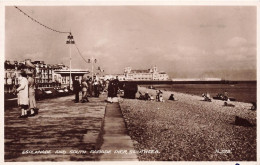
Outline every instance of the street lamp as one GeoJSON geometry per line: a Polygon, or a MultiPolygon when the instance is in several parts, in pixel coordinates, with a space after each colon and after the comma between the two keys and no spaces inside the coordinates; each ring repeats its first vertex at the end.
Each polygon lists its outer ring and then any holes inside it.
{"type": "Polygon", "coordinates": [[[70,48],[69,46],[70,52],[70,70],[69,83],[69,87],[71,90],[71,44],[75,44],[75,42],[71,33],[70,33],[68,37],[67,36],[68,41],[67,39],[66,44],[70,44],[70,48]]]}
{"type": "Polygon", "coordinates": [[[96,61],[98,60],[93,58],[93,57],[90,59],[88,59],[88,63],[91,63],[92,65],[92,81],[93,79],[93,71],[94,63],[98,62],[96,61]]]}

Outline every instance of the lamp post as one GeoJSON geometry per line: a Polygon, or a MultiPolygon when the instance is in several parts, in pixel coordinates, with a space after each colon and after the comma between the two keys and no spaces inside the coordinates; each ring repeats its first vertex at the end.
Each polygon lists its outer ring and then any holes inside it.
{"type": "Polygon", "coordinates": [[[93,81],[94,71],[94,63],[98,62],[96,61],[98,60],[93,58],[93,57],[90,59],[88,59],[88,63],[91,63],[92,67],[91,65],[92,69],[91,68],[92,77],[91,75],[92,79],[93,81]]]}
{"type": "Polygon", "coordinates": [[[69,48],[70,50],[70,71],[69,74],[70,72],[69,79],[69,88],[71,88],[71,44],[75,44],[75,42],[71,33],[70,33],[68,37],[67,36],[68,41],[67,39],[66,44],[70,44],[69,48]]]}

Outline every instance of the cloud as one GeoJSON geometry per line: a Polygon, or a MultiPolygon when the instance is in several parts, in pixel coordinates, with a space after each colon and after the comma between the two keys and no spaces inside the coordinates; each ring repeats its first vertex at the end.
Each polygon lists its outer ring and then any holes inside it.
{"type": "Polygon", "coordinates": [[[222,60],[224,64],[225,62],[226,64],[226,68],[233,68],[237,69],[238,68],[249,69],[256,68],[256,46],[255,46],[247,41],[247,40],[241,37],[234,37],[227,41],[226,46],[222,48],[220,48],[214,51],[213,53],[217,58],[222,60]]]}
{"type": "Polygon", "coordinates": [[[181,45],[177,45],[176,49],[177,49],[178,54],[181,55],[182,59],[184,57],[189,58],[193,58],[198,55],[201,55],[203,52],[204,51],[198,48],[199,47],[191,46],[181,45]]]}
{"type": "Polygon", "coordinates": [[[25,54],[24,58],[25,56],[27,59],[36,60],[41,60],[46,58],[44,53],[42,52],[35,52],[33,53],[29,53],[25,54]]]}
{"type": "Polygon", "coordinates": [[[247,60],[256,57],[256,46],[255,46],[251,44],[245,39],[241,37],[235,37],[229,40],[228,40],[225,47],[218,49],[214,51],[214,54],[222,58],[222,57],[226,59],[227,60],[247,60]]]}
{"type": "Polygon", "coordinates": [[[238,47],[246,45],[248,42],[245,38],[239,37],[235,37],[233,38],[229,40],[228,39],[227,46],[230,47],[238,47]]]}
{"type": "Polygon", "coordinates": [[[103,38],[103,39],[98,40],[94,46],[96,48],[104,47],[108,42],[109,44],[109,40],[107,38],[103,38]]]}

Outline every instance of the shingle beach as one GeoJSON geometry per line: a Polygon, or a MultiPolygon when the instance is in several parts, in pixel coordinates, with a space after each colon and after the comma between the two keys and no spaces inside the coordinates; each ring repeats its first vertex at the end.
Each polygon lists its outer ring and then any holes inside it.
{"type": "MultiPolygon", "coordinates": [[[[123,99],[120,103],[121,108],[130,137],[135,141],[134,146],[136,151],[151,150],[159,151],[159,153],[150,153],[140,152],[138,155],[139,160],[163,160],[186,161],[206,161],[210,160],[214,161],[256,161],[256,111],[250,110],[251,104],[239,102],[229,102],[232,106],[224,106],[224,101],[218,100],[212,100],[212,102],[202,101],[203,97],[168,91],[162,91],[165,102],[147,101],[135,99],[123,99]],[[235,116],[248,120],[254,126],[250,127],[235,125],[235,116]],[[173,101],[167,100],[172,92],[177,100],[173,101]]],[[[142,93],[147,92],[155,97],[156,90],[139,87],[139,89],[142,93]]]]}

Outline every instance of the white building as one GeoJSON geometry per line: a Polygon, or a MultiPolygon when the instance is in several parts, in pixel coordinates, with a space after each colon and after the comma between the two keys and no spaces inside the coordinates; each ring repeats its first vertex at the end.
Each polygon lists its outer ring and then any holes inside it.
{"type": "Polygon", "coordinates": [[[67,69],[65,70],[54,70],[54,77],[53,77],[56,81],[60,82],[62,87],[67,86],[69,86],[69,84],[73,84],[73,83],[72,79],[73,80],[75,76],[78,76],[79,78],[80,83],[84,75],[89,75],[89,77],[91,77],[90,72],[88,70],[76,69],[71,69],[71,71],[67,69]],[[70,73],[71,75],[71,80],[70,77],[70,73]]]}
{"type": "Polygon", "coordinates": [[[126,67],[124,71],[125,79],[128,80],[141,81],[158,80],[169,80],[169,76],[164,72],[159,72],[157,67],[153,67],[152,69],[142,70],[132,70],[132,68],[130,67],[126,67]]]}
{"type": "Polygon", "coordinates": [[[115,75],[109,74],[109,75],[105,75],[104,78],[104,80],[109,80],[113,78],[116,79],[117,76],[118,78],[118,80],[121,81],[127,80],[125,79],[125,75],[123,74],[113,74],[115,75]]]}

